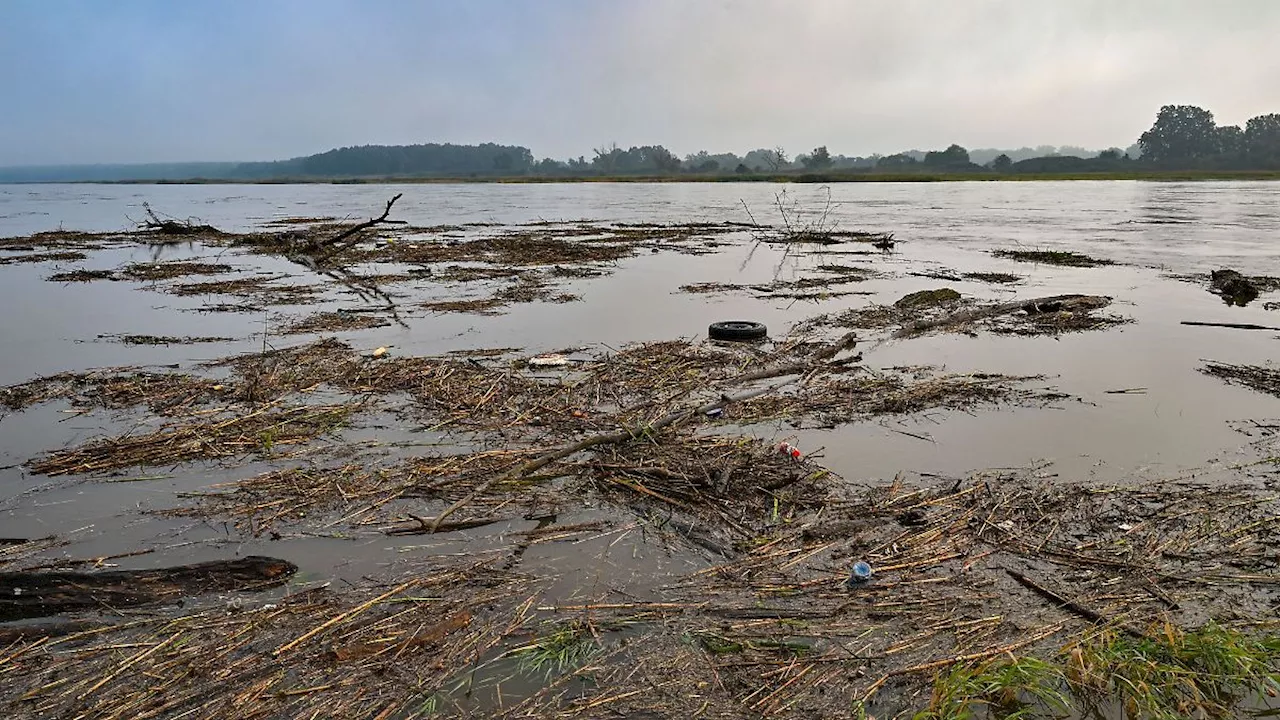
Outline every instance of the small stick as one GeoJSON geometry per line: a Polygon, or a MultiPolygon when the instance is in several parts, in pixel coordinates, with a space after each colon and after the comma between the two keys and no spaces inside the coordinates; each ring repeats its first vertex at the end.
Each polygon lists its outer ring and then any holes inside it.
{"type": "Polygon", "coordinates": [[[1122,623],[1113,623],[1099,613],[1076,602],[1066,598],[1032,580],[1026,576],[1013,570],[1006,569],[1007,573],[1015,580],[1032,591],[1053,602],[1057,603],[1060,607],[1095,623],[1114,624],[1127,634],[1133,637],[1141,639],[1146,638],[1144,634],[1122,623]]]}
{"type": "Polygon", "coordinates": [[[278,657],[314,636],[335,625],[345,620],[360,614],[377,604],[418,584],[420,579],[415,578],[351,610],[336,616],[307,632],[290,642],[274,651],[273,656],[278,657]]]}
{"type": "Polygon", "coordinates": [[[1267,326],[1248,323],[1203,322],[1199,321],[1181,321],[1181,325],[1208,327],[1218,327],[1234,329],[1280,331],[1280,327],[1267,326]]]}

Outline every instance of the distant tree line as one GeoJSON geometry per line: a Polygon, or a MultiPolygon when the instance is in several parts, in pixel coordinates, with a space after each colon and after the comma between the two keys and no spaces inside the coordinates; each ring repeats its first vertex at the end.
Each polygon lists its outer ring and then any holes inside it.
{"type": "Polygon", "coordinates": [[[446,176],[463,177],[504,176],[660,176],[683,175],[732,176],[737,175],[895,173],[945,174],[960,173],[1079,173],[1153,169],[1253,169],[1280,170],[1280,114],[1261,115],[1248,121],[1244,127],[1216,125],[1211,112],[1194,106],[1167,105],[1160,110],[1152,127],[1133,146],[1092,152],[1083,148],[1043,146],[1004,151],[989,148],[971,151],[955,143],[941,150],[912,150],[885,156],[852,157],[831,153],[825,145],[792,157],[782,146],[754,149],[742,155],[701,151],[681,157],[659,144],[623,148],[614,143],[595,148],[591,157],[535,159],[529,148],[488,143],[474,146],[446,144],[347,147],[285,161],[239,164],[231,174],[241,178],[446,176]]]}
{"type": "Polygon", "coordinates": [[[1244,127],[1216,125],[1212,112],[1190,105],[1168,105],[1161,108],[1153,124],[1131,147],[1091,151],[1074,146],[969,150],[955,143],[941,150],[910,150],[889,155],[849,156],[831,153],[825,145],[791,156],[783,146],[755,149],[743,154],[698,152],[681,157],[659,144],[622,148],[615,143],[593,149],[591,157],[536,159],[527,147],[487,143],[478,145],[428,144],[394,146],[372,145],[340,148],[314,155],[273,162],[78,166],[0,168],[0,182],[24,182],[105,180],[262,179],[440,177],[560,177],[665,176],[686,175],[716,177],[787,175],[825,176],[842,174],[1075,173],[1163,170],[1280,170],[1280,114],[1261,115],[1248,120],[1244,127]]]}
{"type": "Polygon", "coordinates": [[[502,176],[528,174],[534,166],[534,156],[528,148],[487,143],[475,146],[433,143],[429,144],[397,146],[368,145],[335,149],[319,154],[282,161],[241,163],[234,172],[236,176],[246,178],[318,177],[473,176],[487,175],[502,176]]]}

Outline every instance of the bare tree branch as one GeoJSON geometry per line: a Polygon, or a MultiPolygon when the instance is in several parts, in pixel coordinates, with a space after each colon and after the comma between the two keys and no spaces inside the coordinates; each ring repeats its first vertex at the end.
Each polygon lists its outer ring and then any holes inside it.
{"type": "Polygon", "coordinates": [[[401,198],[404,193],[399,193],[388,201],[383,213],[379,216],[356,225],[328,240],[312,239],[308,249],[313,252],[327,248],[327,252],[316,256],[316,262],[323,262],[338,252],[349,247],[352,243],[341,244],[346,240],[369,228],[379,224],[389,222],[387,218],[395,202],[401,198]]]}

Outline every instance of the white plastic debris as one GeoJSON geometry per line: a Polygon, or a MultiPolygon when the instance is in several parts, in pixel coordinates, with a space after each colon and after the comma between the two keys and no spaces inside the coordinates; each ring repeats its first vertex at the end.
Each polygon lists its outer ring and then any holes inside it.
{"type": "Polygon", "coordinates": [[[534,357],[529,359],[528,364],[533,367],[562,367],[569,364],[569,360],[564,355],[556,354],[549,354],[534,357]]]}

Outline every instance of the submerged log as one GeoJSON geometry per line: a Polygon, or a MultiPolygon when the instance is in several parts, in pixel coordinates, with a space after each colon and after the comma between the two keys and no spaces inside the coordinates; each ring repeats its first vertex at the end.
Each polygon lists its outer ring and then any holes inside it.
{"type": "Polygon", "coordinates": [[[103,608],[107,609],[156,603],[212,592],[259,590],[282,585],[298,568],[287,561],[269,557],[249,556],[235,560],[206,562],[167,568],[94,572],[0,572],[0,621],[45,617],[65,612],[103,608]]]}

